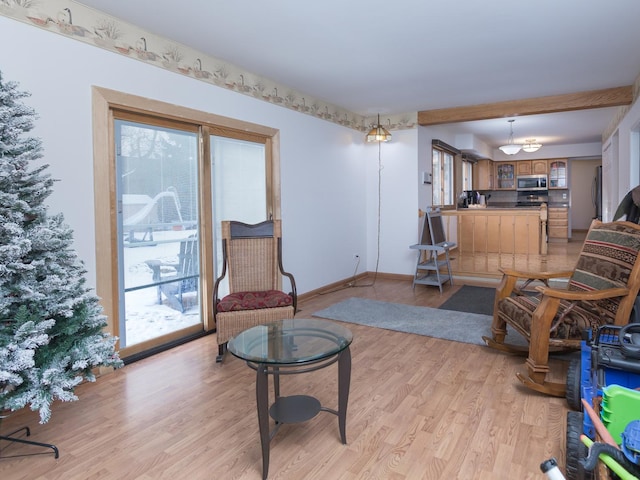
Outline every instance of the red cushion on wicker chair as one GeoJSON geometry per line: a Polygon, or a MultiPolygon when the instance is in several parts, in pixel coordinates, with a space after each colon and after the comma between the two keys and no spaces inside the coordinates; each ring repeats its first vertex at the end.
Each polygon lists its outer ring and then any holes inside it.
{"type": "Polygon", "coordinates": [[[281,291],[275,290],[266,290],[268,291],[248,292],[238,292],[225,296],[218,304],[216,309],[220,312],[240,311],[291,306],[293,305],[293,298],[289,295],[281,291]]]}

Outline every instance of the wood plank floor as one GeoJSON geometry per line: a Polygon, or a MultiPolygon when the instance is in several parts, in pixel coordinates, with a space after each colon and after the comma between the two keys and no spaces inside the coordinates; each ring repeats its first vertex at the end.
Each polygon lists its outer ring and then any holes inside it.
{"type": "MultiPolygon", "coordinates": [[[[563,466],[566,401],[533,393],[521,387],[514,374],[523,367],[524,359],[499,353],[484,347],[348,324],[354,334],[352,380],[347,422],[347,446],[340,443],[336,416],[322,412],[307,423],[283,426],[271,443],[270,479],[399,479],[541,479],[539,463],[554,455],[563,466]]],[[[228,355],[223,365],[215,363],[217,348],[214,334],[132,364],[77,388],[78,402],[55,404],[51,422],[39,426],[37,415],[25,409],[6,418],[0,426],[0,434],[28,424],[32,428],[32,440],[55,443],[61,451],[58,461],[51,455],[0,459],[1,479],[261,479],[261,458],[255,402],[255,373],[238,359],[228,355]]],[[[435,287],[411,287],[410,281],[378,277],[374,286],[347,288],[304,300],[297,317],[309,317],[316,311],[348,297],[356,296],[408,304],[437,307],[461,287],[458,281],[441,295],[435,287]]],[[[318,397],[323,404],[335,409],[337,396],[337,365],[313,373],[286,377],[282,383],[282,394],[310,394],[318,397]]],[[[546,263],[563,268],[559,261],[573,265],[575,248],[565,244],[555,261],[548,257],[546,263]]],[[[566,372],[566,360],[553,359],[554,377],[561,378],[566,372]]],[[[12,444],[1,455],[27,453],[32,449],[12,444]]],[[[494,271],[479,272],[481,282],[495,277],[494,271]]],[[[366,278],[355,285],[368,283],[366,278]]]]}

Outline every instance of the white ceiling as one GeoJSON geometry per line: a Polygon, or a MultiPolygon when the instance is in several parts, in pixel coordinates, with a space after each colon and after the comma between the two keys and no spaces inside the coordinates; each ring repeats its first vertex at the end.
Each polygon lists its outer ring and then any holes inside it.
{"type": "MultiPolygon", "coordinates": [[[[437,1],[433,0],[325,0],[321,2],[294,0],[257,1],[253,0],[80,0],[81,3],[307,94],[362,115],[395,114],[570,93],[630,85],[640,73],[640,0],[492,0],[485,2],[474,0],[437,1]]],[[[513,125],[516,142],[532,137],[545,144],[570,144],[598,142],[617,109],[608,108],[567,113],[519,117],[513,125]]],[[[507,141],[509,128],[506,119],[459,123],[454,128],[461,133],[473,133],[493,148],[507,141]]]]}

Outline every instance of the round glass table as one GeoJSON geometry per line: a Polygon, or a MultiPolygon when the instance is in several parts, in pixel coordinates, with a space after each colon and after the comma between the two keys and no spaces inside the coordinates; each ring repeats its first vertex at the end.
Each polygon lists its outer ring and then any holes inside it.
{"type": "Polygon", "coordinates": [[[267,479],[269,463],[269,444],[281,424],[301,422],[311,419],[321,411],[325,411],[334,414],[338,417],[340,435],[342,443],[346,445],[346,415],[350,385],[351,365],[350,347],[353,337],[350,330],[334,322],[318,319],[286,319],[263,325],[256,326],[242,332],[228,341],[228,351],[235,356],[246,361],[248,365],[256,371],[256,399],[263,460],[263,479],[267,479]],[[323,407],[316,398],[306,395],[280,396],[279,380],[281,375],[297,374],[315,371],[338,362],[338,410],[323,407]],[[275,402],[269,408],[268,387],[268,374],[273,376],[275,402]],[[275,420],[275,428],[270,432],[269,416],[275,420]]]}

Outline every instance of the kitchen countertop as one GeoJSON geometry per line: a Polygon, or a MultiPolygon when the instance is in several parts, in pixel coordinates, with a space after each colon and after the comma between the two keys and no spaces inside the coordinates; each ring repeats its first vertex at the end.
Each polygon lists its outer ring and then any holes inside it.
{"type": "MultiPolygon", "coordinates": [[[[519,206],[512,202],[492,202],[487,204],[485,208],[489,209],[539,209],[541,206],[529,206],[523,205],[519,206]]],[[[550,202],[546,204],[548,208],[569,208],[569,203],[565,202],[550,202]]],[[[483,210],[484,208],[474,208],[458,207],[457,210],[483,210]]]]}
{"type": "Polygon", "coordinates": [[[487,208],[491,209],[495,209],[516,210],[540,210],[541,206],[516,206],[506,207],[492,206],[488,205],[487,208]]]}
{"type": "MultiPolygon", "coordinates": [[[[539,206],[510,206],[512,207],[499,206],[487,205],[487,207],[479,208],[458,208],[452,211],[463,213],[486,213],[487,211],[494,212],[502,210],[511,212],[526,211],[540,211],[541,207],[539,206]]],[[[453,212],[450,210],[443,210],[443,213],[448,212],[453,212]]]]}

